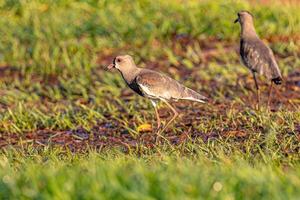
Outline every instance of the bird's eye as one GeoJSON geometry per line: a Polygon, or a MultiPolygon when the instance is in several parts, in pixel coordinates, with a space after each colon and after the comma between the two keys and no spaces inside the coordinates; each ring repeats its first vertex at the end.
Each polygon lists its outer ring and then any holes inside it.
{"type": "Polygon", "coordinates": [[[118,58],[116,61],[119,62],[121,62],[121,59],[118,58]]]}

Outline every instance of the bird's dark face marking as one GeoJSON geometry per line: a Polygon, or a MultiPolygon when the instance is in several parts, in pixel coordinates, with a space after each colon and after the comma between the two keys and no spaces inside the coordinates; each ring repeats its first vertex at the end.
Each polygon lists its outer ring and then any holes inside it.
{"type": "Polygon", "coordinates": [[[113,63],[107,66],[106,69],[106,70],[110,70],[114,68],[115,68],[115,59],[114,57],[113,63]]]}
{"type": "Polygon", "coordinates": [[[106,68],[110,70],[111,69],[115,68],[121,71],[127,70],[126,69],[126,68],[131,66],[133,63],[134,65],[132,57],[128,55],[123,55],[125,56],[119,56],[115,57],[112,63],[113,64],[111,64],[106,68]]]}
{"type": "Polygon", "coordinates": [[[233,22],[236,23],[240,21],[240,14],[238,12],[237,16],[238,14],[238,18],[233,22]]]}
{"type": "Polygon", "coordinates": [[[125,66],[126,60],[123,56],[117,56],[114,60],[114,64],[115,68],[122,71],[124,68],[125,70],[125,66]]]}
{"type": "Polygon", "coordinates": [[[119,66],[122,61],[122,58],[119,56],[118,56],[114,58],[112,64],[111,64],[108,66],[107,67],[108,70],[110,70],[114,68],[117,68],[117,70],[119,66]]]}
{"type": "Polygon", "coordinates": [[[122,66],[122,64],[124,61],[125,60],[119,57],[116,57],[115,62],[115,66],[118,70],[121,64],[122,66]]]}

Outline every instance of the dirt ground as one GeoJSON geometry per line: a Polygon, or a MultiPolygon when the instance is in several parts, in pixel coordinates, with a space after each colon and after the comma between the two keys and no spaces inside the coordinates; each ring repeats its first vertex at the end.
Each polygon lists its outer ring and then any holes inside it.
{"type": "MultiPolygon", "coordinates": [[[[34,147],[41,147],[49,145],[59,146],[70,149],[72,151],[84,151],[91,148],[98,149],[117,146],[127,149],[138,148],[142,146],[150,147],[155,146],[155,134],[151,131],[141,133],[136,136],[132,135],[116,121],[115,121],[107,114],[107,122],[100,122],[88,131],[82,128],[78,128],[75,130],[49,130],[45,129],[32,132],[25,132],[22,134],[12,134],[6,132],[0,133],[0,148],[12,146],[21,148],[30,145],[34,147]]],[[[229,110],[234,110],[236,113],[245,111],[245,105],[238,103],[232,103],[232,96],[228,92],[231,90],[225,90],[225,95],[226,99],[222,102],[218,101],[210,101],[207,106],[200,105],[187,102],[179,102],[173,103],[181,114],[173,125],[178,131],[174,132],[169,129],[163,134],[172,144],[176,145],[188,140],[200,139],[204,141],[218,137],[234,137],[241,141],[247,139],[253,130],[247,130],[243,125],[243,120],[233,121],[225,119],[218,129],[212,128],[208,132],[204,133],[193,127],[194,122],[198,119],[209,121],[217,116],[225,116],[229,110]]],[[[276,112],[279,108],[283,107],[287,110],[296,111],[300,109],[300,67],[286,76],[282,85],[277,88],[273,94],[271,111],[276,112]]],[[[233,86],[229,84],[220,86],[215,80],[208,81],[198,80],[196,76],[194,81],[200,82],[204,85],[209,86],[207,90],[201,92],[208,97],[213,97],[220,88],[229,88],[235,91],[235,95],[240,97],[248,106],[252,110],[256,100],[253,80],[252,81],[250,73],[249,76],[241,76],[233,86]],[[253,95],[247,96],[242,91],[245,87],[253,95]]],[[[213,59],[217,59],[218,52],[216,46],[217,40],[212,39],[200,44],[204,49],[202,62],[205,63],[213,59]]],[[[22,73],[16,68],[7,66],[0,68],[0,77],[2,81],[16,79],[22,79],[22,73]]],[[[100,61],[98,70],[101,72],[104,66],[111,62],[115,54],[109,52],[108,54],[99,56],[100,61]]],[[[39,81],[51,85],[59,84],[57,77],[49,77],[46,79],[37,75],[33,75],[33,81],[39,81]]],[[[182,47],[191,44],[192,40],[183,36],[174,36],[176,40],[182,47]]],[[[199,69],[194,69],[188,70],[184,68],[180,68],[176,71],[183,78],[199,69]]],[[[159,111],[161,119],[166,121],[171,115],[164,106],[159,111]]],[[[225,51],[238,51],[238,46],[229,42],[223,45],[225,51]]],[[[122,88],[122,94],[120,98],[125,99],[135,94],[126,88],[122,88]]],[[[149,62],[146,67],[164,70],[160,63],[149,62]]],[[[266,104],[267,96],[267,91],[262,91],[262,100],[266,104]]],[[[270,41],[280,40],[284,41],[286,38],[278,36],[278,38],[269,38],[270,41]]],[[[129,113],[125,114],[129,122],[132,120],[132,115],[129,113]]],[[[299,136],[300,142],[300,121],[296,126],[299,136]]],[[[153,113],[153,119],[149,119],[153,126],[155,126],[155,116],[153,113]]],[[[263,86],[264,90],[268,87],[267,83],[260,82],[263,86]]],[[[259,130],[263,127],[255,127],[259,130]]],[[[174,51],[177,51],[174,45],[174,51]]],[[[276,55],[278,58],[282,55],[276,55]]],[[[155,112],[151,109],[150,112],[155,112]]],[[[5,110],[7,108],[1,107],[5,110]]]]}

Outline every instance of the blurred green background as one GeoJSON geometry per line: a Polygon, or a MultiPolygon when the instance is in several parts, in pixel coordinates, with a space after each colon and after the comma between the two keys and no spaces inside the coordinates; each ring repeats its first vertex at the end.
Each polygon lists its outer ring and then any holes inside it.
{"type": "MultiPolygon", "coordinates": [[[[298,1],[197,0],[137,0],[83,0],[79,1],[63,0],[0,0],[0,195],[0,199],[298,199],[300,195],[300,144],[300,86],[300,5],[298,1]],[[155,146],[152,132],[141,133],[138,128],[144,124],[155,124],[154,114],[150,102],[130,92],[117,72],[107,72],[102,69],[118,54],[131,54],[139,66],[161,71],[209,97],[211,102],[206,105],[186,103],[176,103],[177,108],[183,116],[164,134],[169,140],[155,146]],[[253,13],[257,32],[273,50],[285,80],[285,84],[277,89],[283,96],[275,96],[272,103],[276,112],[269,112],[266,107],[257,112],[250,107],[254,104],[253,84],[250,73],[240,62],[238,53],[240,26],[233,23],[239,10],[247,10],[253,13]]],[[[261,80],[264,102],[267,94],[265,80],[261,80]]],[[[165,120],[169,115],[163,107],[160,113],[165,120]]]]}

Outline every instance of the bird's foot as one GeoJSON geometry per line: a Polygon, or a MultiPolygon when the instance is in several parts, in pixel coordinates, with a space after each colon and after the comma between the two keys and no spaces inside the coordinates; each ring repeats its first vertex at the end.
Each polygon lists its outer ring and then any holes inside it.
{"type": "Polygon", "coordinates": [[[254,110],[259,111],[260,111],[261,107],[260,109],[260,103],[257,102],[254,106],[254,110]]]}
{"type": "Polygon", "coordinates": [[[161,136],[159,133],[156,133],[155,142],[156,145],[159,144],[161,136]]]}

